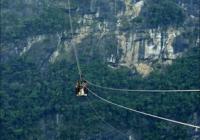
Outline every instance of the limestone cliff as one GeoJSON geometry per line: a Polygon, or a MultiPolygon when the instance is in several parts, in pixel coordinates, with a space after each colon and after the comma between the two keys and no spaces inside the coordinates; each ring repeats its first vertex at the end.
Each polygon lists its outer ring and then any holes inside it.
{"type": "MultiPolygon", "coordinates": [[[[73,36],[66,30],[60,31],[55,34],[42,34],[31,36],[17,44],[5,44],[9,46],[15,46],[15,51],[7,51],[10,53],[22,56],[27,54],[35,49],[41,50],[42,47],[37,45],[49,46],[50,51],[47,51],[45,59],[41,58],[42,61],[46,61],[46,63],[54,63],[58,60],[63,58],[62,55],[69,56],[72,54],[72,43],[78,48],[78,51],[82,51],[88,47],[82,45],[89,40],[95,40],[89,43],[91,52],[91,56],[93,54],[99,53],[104,62],[113,67],[118,68],[121,66],[125,66],[145,76],[149,74],[154,68],[153,64],[157,63],[164,64],[169,64],[173,62],[171,61],[182,54],[189,46],[191,40],[182,37],[187,34],[187,30],[183,27],[168,26],[167,28],[157,27],[159,28],[146,28],[135,25],[131,22],[141,16],[141,12],[148,2],[148,0],[141,0],[137,1],[125,0],[126,1],[116,0],[113,2],[105,0],[100,2],[93,0],[89,3],[88,2],[89,8],[84,8],[83,5],[77,5],[71,8],[71,12],[75,25],[73,36]],[[179,43],[181,38],[185,45],[184,49],[176,49],[175,46],[178,39],[179,43]],[[112,47],[109,46],[107,42],[113,42],[112,47]]],[[[67,16],[69,8],[65,1],[61,1],[53,4],[60,8],[65,9],[67,16]]],[[[191,20],[199,20],[196,14],[189,16],[187,22],[191,20]]],[[[188,5],[181,2],[178,3],[183,9],[188,10],[188,5]]],[[[198,46],[199,38],[198,36],[191,41],[198,46]]],[[[65,58],[69,59],[72,57],[67,57],[65,58]]]]}

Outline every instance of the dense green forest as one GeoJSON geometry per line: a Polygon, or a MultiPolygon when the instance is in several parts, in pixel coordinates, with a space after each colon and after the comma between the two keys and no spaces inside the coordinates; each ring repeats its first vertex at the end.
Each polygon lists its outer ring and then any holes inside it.
{"type": "Polygon", "coordinates": [[[181,7],[172,0],[161,0],[163,1],[157,0],[149,0],[149,3],[148,3],[143,11],[142,16],[144,20],[144,24],[147,24],[147,27],[155,28],[156,27],[166,27],[170,25],[175,26],[176,26],[180,25],[184,23],[185,14],[181,7]],[[156,18],[151,18],[154,17],[156,18]]]}
{"type": "MultiPolygon", "coordinates": [[[[56,46],[53,38],[47,39],[43,43],[38,43],[25,54],[16,56],[14,52],[17,46],[21,51],[23,44],[28,37],[33,37],[37,35],[44,35],[49,36],[60,33],[63,34],[61,41],[66,40],[71,37],[69,31],[69,7],[64,0],[60,0],[56,2],[52,0],[42,0],[38,2],[30,0],[28,5],[24,0],[15,1],[9,0],[1,0],[0,4],[1,8],[1,36],[0,95],[0,136],[1,140],[70,140],[128,140],[130,135],[137,140],[190,140],[200,133],[192,128],[162,121],[136,114],[132,112],[115,107],[101,101],[90,93],[85,97],[76,97],[75,92],[75,84],[79,78],[78,72],[74,56],[71,52],[68,55],[63,48],[59,61],[50,64],[46,57],[54,50],[52,46],[56,46]],[[61,5],[56,3],[61,1],[61,5]],[[8,44],[15,44],[10,46],[8,44]]],[[[149,76],[145,77],[134,71],[126,67],[121,67],[117,69],[111,68],[107,64],[100,53],[108,55],[120,53],[116,51],[116,41],[112,32],[108,36],[109,40],[105,42],[103,48],[96,48],[92,46],[86,38],[82,44],[77,50],[79,55],[79,59],[84,78],[96,84],[108,87],[130,89],[200,89],[200,52],[199,43],[193,40],[198,40],[199,34],[199,21],[195,20],[188,20],[189,14],[177,3],[182,0],[146,0],[140,15],[132,20],[125,19],[122,24],[121,30],[129,32],[136,28],[141,30],[144,28],[156,29],[161,28],[166,29],[170,27],[184,27],[184,33],[176,38],[177,41],[173,43],[174,51],[180,52],[185,49],[183,55],[174,60],[172,65],[164,65],[160,63],[153,64],[154,69],[149,76]],[[92,49],[95,50],[91,56],[92,49]]],[[[163,93],[117,92],[99,89],[89,85],[90,89],[102,97],[125,106],[141,111],[192,124],[199,125],[200,121],[197,117],[200,116],[200,94],[195,92],[175,93],[163,93]]],[[[71,11],[74,30],[79,28],[78,19],[85,13],[92,13],[88,4],[91,0],[71,0],[71,11]]],[[[115,13],[108,7],[108,1],[104,0],[95,2],[101,9],[100,18],[94,22],[97,22],[106,20],[116,22],[116,17],[110,15],[115,13]]],[[[195,10],[189,8],[189,13],[199,14],[196,7],[200,2],[192,0],[188,1],[183,0],[186,6],[193,6],[195,10]]],[[[118,0],[116,10],[119,11],[124,9],[122,2],[118,0]]],[[[94,6],[94,10],[99,9],[94,6]]],[[[95,44],[99,44],[94,40],[95,44]]]]}
{"type": "Polygon", "coordinates": [[[42,34],[49,34],[56,33],[60,32],[64,30],[68,30],[69,28],[68,17],[66,13],[65,15],[64,9],[61,8],[54,5],[53,6],[53,2],[49,2],[49,3],[48,7],[44,2],[40,4],[34,3],[36,5],[30,5],[26,4],[22,0],[18,2],[13,2],[9,0],[7,1],[3,0],[2,2],[1,0],[1,17],[2,21],[1,22],[1,34],[1,42],[16,42],[24,39],[28,36],[32,36],[42,34]],[[5,10],[5,9],[9,9],[10,10],[5,10]]]}
{"type": "MultiPolygon", "coordinates": [[[[94,112],[88,104],[87,98],[77,98],[74,93],[74,85],[78,77],[76,66],[74,62],[70,64],[63,60],[59,63],[49,66],[48,70],[44,73],[40,73],[35,63],[27,62],[25,58],[21,58],[2,65],[1,66],[1,72],[2,76],[1,83],[1,139],[37,139],[41,135],[41,130],[38,130],[38,122],[41,118],[51,114],[60,113],[64,115],[63,123],[68,125],[61,127],[59,139],[78,139],[82,137],[87,138],[96,134],[106,131],[106,127],[102,125],[101,119],[95,116],[94,112]]],[[[176,60],[173,65],[166,67],[164,71],[154,71],[149,77],[143,78],[139,76],[131,76],[131,71],[125,68],[119,70],[113,71],[97,60],[86,65],[82,63],[81,68],[82,68],[86,78],[98,84],[113,87],[117,87],[135,89],[200,89],[200,76],[199,72],[200,68],[199,62],[200,54],[200,48],[193,48],[182,58],[176,60]]],[[[181,121],[188,121],[192,122],[193,113],[200,113],[199,107],[200,95],[195,93],[123,93],[106,91],[89,87],[103,97],[132,108],[163,116],[181,121]]],[[[98,100],[89,94],[89,100],[91,100],[92,104],[103,118],[121,131],[125,133],[131,130],[138,136],[142,138],[155,139],[178,139],[187,140],[191,137],[193,130],[189,128],[141,116],[109,105],[98,100]]],[[[119,134],[119,139],[126,139],[123,135],[119,134]]]]}

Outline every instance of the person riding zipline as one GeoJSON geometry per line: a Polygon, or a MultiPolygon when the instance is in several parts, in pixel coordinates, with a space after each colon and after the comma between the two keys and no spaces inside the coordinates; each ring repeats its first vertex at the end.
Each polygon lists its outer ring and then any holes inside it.
{"type": "Polygon", "coordinates": [[[75,87],[76,96],[87,96],[87,92],[88,92],[87,88],[87,84],[86,80],[78,80],[75,87]]]}

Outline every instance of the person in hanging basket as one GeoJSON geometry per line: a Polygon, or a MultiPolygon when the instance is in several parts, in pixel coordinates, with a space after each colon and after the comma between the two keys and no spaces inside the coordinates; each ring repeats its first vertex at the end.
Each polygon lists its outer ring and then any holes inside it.
{"type": "Polygon", "coordinates": [[[87,96],[87,82],[85,80],[81,81],[79,81],[81,80],[77,81],[75,88],[76,96],[87,96]]]}

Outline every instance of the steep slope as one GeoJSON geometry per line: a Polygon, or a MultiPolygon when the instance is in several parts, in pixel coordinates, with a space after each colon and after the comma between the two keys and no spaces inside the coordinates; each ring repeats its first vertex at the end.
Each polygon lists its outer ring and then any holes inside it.
{"type": "Polygon", "coordinates": [[[12,3],[17,8],[24,5],[32,8],[28,13],[31,15],[20,16],[27,11],[16,11],[14,15],[14,10],[9,8],[8,6],[11,2],[6,5],[3,1],[2,19],[5,21],[2,24],[3,29],[2,34],[2,41],[1,45],[3,48],[10,48],[6,52],[1,54],[5,59],[12,56],[26,54],[31,47],[40,42],[46,38],[45,43],[52,44],[46,40],[50,40],[53,36],[55,43],[50,50],[45,52],[47,56],[52,56],[44,59],[45,63],[51,62],[55,62],[57,57],[62,56],[69,55],[71,52],[67,46],[74,42],[80,48],[80,52],[89,52],[84,50],[90,49],[90,57],[98,57],[102,58],[102,62],[108,63],[115,67],[126,66],[133,70],[135,70],[144,76],[150,73],[154,68],[154,63],[171,64],[172,60],[180,56],[182,52],[190,46],[199,46],[199,24],[198,20],[199,16],[195,10],[191,10],[191,5],[198,11],[198,2],[188,2],[178,1],[177,5],[174,0],[158,2],[156,0],[136,1],[105,1],[107,0],[99,2],[94,0],[90,1],[81,2],[77,0],[71,5],[72,16],[75,21],[74,24],[74,38],[72,38],[68,31],[69,30],[68,15],[68,6],[65,0],[57,2],[47,1],[41,2],[40,6],[36,7],[34,1],[27,2],[22,0],[22,3],[12,3]],[[14,25],[5,23],[10,21],[11,16],[17,19],[15,27],[14,25]],[[37,19],[32,11],[42,11],[37,13],[37,19]],[[63,49],[67,51],[63,53],[58,53],[63,50],[63,49]],[[10,27],[14,34],[8,30],[10,27]],[[97,55],[96,49],[99,51],[97,55]],[[8,12],[10,15],[6,16],[8,12]],[[145,70],[143,72],[143,66],[145,70]],[[9,40],[13,42],[12,44],[9,40]]]}
{"type": "MultiPolygon", "coordinates": [[[[79,77],[77,71],[72,45],[75,44],[79,56],[81,67],[85,77],[95,83],[115,88],[146,89],[200,89],[200,67],[199,63],[200,57],[199,45],[200,41],[199,27],[199,0],[100,0],[73,0],[70,7],[73,23],[73,36],[71,35],[69,25],[69,6],[66,0],[55,1],[51,0],[20,0],[16,1],[2,0],[1,5],[1,68],[0,98],[1,102],[0,114],[1,139],[29,139],[50,140],[65,139],[74,140],[83,139],[87,140],[102,139],[125,140],[129,139],[142,140],[158,140],[162,139],[170,140],[177,139],[186,140],[190,139],[195,140],[200,139],[200,131],[140,116],[108,105],[89,95],[90,100],[97,113],[91,107],[87,99],[74,97],[74,84],[79,77]],[[115,128],[104,122],[106,121],[115,127],[115,128]]],[[[195,93],[151,93],[126,93],[112,92],[89,87],[102,96],[115,102],[143,111],[181,121],[199,125],[200,111],[199,107],[200,95],[195,93]]]]}

